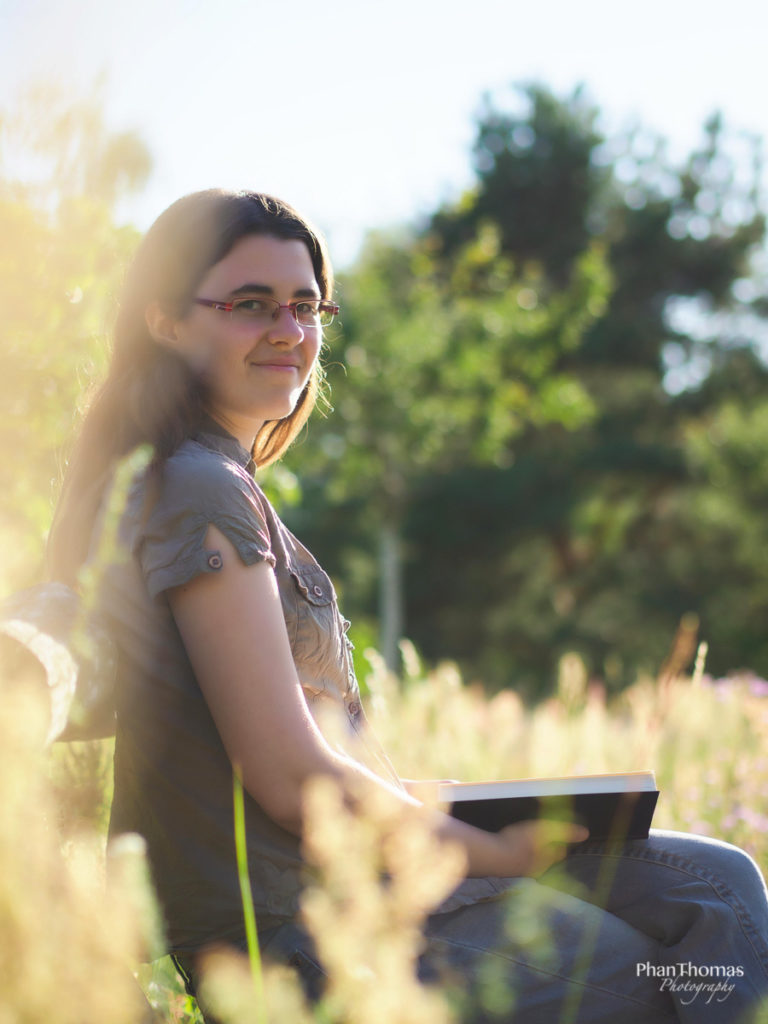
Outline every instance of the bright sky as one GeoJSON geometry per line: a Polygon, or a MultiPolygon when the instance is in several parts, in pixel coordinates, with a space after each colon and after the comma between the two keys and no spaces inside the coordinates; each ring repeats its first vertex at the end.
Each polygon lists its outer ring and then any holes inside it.
{"type": "Polygon", "coordinates": [[[337,264],[352,259],[365,229],[410,219],[457,194],[472,180],[470,157],[474,115],[484,90],[507,96],[510,83],[538,78],[562,94],[584,81],[613,131],[635,118],[670,138],[677,153],[694,144],[706,114],[720,107],[731,126],[768,137],[768,4],[763,0],[647,0],[642,4],[616,0],[474,0],[459,5],[449,0],[214,0],[0,0],[0,110],[9,105],[21,85],[46,74],[88,90],[100,72],[106,72],[105,107],[112,128],[138,130],[152,151],[156,167],[146,191],[125,213],[142,228],[181,193],[211,185],[246,186],[278,194],[309,214],[326,232],[337,264]]]}

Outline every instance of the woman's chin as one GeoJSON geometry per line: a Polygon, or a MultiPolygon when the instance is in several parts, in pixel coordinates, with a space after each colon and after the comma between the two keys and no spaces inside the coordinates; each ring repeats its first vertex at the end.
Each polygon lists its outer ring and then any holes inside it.
{"type": "Polygon", "coordinates": [[[254,438],[264,425],[286,419],[294,412],[298,399],[297,395],[297,401],[276,402],[260,405],[258,409],[250,408],[235,411],[223,412],[214,416],[233,433],[237,436],[245,433],[254,438]]]}
{"type": "Polygon", "coordinates": [[[282,404],[276,404],[260,418],[262,423],[279,421],[287,418],[293,413],[296,406],[296,401],[282,404]]]}

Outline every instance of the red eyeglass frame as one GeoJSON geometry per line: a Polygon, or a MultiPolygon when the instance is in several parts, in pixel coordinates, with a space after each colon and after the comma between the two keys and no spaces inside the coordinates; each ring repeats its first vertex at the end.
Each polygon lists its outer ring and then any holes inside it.
{"type": "MultiPolygon", "coordinates": [[[[289,309],[295,321],[299,323],[296,310],[298,305],[307,302],[314,301],[318,302],[318,311],[329,312],[335,317],[340,311],[339,305],[329,300],[323,299],[299,299],[284,305],[269,297],[264,297],[268,301],[274,303],[274,311],[272,319],[276,320],[281,309],[289,309]]],[[[242,302],[243,298],[239,297],[229,302],[224,302],[196,297],[192,301],[199,305],[231,313],[238,302],[242,302]]]]}

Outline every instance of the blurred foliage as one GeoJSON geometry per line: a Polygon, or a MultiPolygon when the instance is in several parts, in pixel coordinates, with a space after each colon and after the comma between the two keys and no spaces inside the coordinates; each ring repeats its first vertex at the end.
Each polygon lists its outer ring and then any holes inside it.
{"type": "Polygon", "coordinates": [[[665,142],[641,128],[610,139],[598,130],[599,111],[581,91],[560,99],[540,85],[521,90],[513,113],[485,100],[474,149],[477,185],[454,204],[437,210],[420,232],[386,248],[376,238],[342,284],[343,338],[331,343],[331,362],[342,361],[348,377],[332,376],[337,410],[299,455],[304,466],[321,468],[296,523],[319,555],[350,589],[344,596],[348,614],[374,615],[376,568],[364,553],[381,518],[393,520],[392,506],[381,499],[393,478],[398,482],[406,612],[404,630],[429,658],[456,657],[467,674],[493,687],[511,684],[540,695],[564,650],[579,650],[592,672],[617,687],[662,664],[682,615],[698,615],[716,672],[747,664],[768,673],[768,653],[762,624],[768,595],[763,524],[759,513],[764,473],[759,455],[768,391],[760,340],[766,338],[765,287],[756,259],[765,237],[760,142],[730,132],[716,114],[705,124],[701,145],[680,163],[668,157],[665,142]],[[415,293],[422,313],[411,318],[415,293]]]}
{"type": "MultiPolygon", "coordinates": [[[[78,817],[77,827],[62,835],[56,825],[68,818],[67,791],[53,788],[49,781],[42,748],[48,713],[45,691],[5,677],[0,678],[0,741],[3,751],[3,769],[0,773],[0,798],[4,810],[0,822],[0,937],[2,943],[0,1020],[5,1024],[42,1024],[53,1019],[64,1024],[149,1024],[148,1007],[129,967],[157,946],[157,920],[140,839],[130,836],[113,849],[107,890],[103,833],[95,831],[93,815],[88,823],[78,817]]],[[[90,776],[92,765],[79,765],[90,776]]]]}
{"type": "Polygon", "coordinates": [[[441,280],[427,245],[373,236],[353,272],[341,280],[342,334],[332,344],[328,376],[344,394],[318,434],[318,445],[334,475],[328,484],[330,497],[369,499],[372,513],[384,522],[397,515],[418,480],[460,464],[502,461],[509,442],[528,422],[580,424],[591,416],[592,404],[576,381],[554,372],[564,352],[578,345],[584,329],[604,307],[610,285],[599,247],[584,252],[567,287],[540,299],[535,275],[520,273],[500,255],[498,234],[490,227],[462,249],[448,281],[441,280]]]}
{"type": "Polygon", "coordinates": [[[63,445],[71,437],[90,388],[105,369],[109,328],[122,270],[139,236],[133,228],[116,226],[113,206],[123,194],[142,185],[151,167],[147,149],[134,135],[109,133],[103,122],[98,94],[75,102],[52,86],[36,86],[21,96],[12,113],[0,112],[0,355],[0,442],[4,453],[0,470],[0,487],[5,497],[0,515],[0,534],[3,538],[3,568],[0,583],[4,590],[27,583],[39,573],[44,542],[60,477],[63,445]]]}

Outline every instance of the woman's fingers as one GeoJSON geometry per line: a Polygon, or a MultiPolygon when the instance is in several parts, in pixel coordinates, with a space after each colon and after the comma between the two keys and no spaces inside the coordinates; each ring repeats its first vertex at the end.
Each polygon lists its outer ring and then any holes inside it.
{"type": "Polygon", "coordinates": [[[509,874],[532,876],[537,876],[565,857],[568,845],[588,839],[589,831],[583,826],[567,822],[549,820],[524,821],[507,827],[498,834],[507,847],[512,859],[512,865],[515,869],[509,874]]]}
{"type": "Polygon", "coordinates": [[[569,822],[546,820],[540,820],[535,823],[539,828],[544,842],[568,844],[583,841],[589,837],[589,831],[585,826],[569,822]]]}

